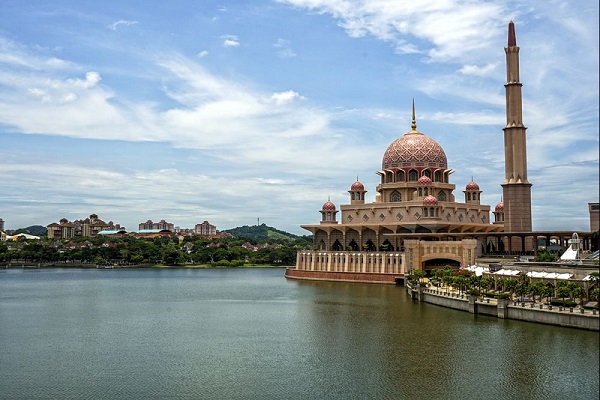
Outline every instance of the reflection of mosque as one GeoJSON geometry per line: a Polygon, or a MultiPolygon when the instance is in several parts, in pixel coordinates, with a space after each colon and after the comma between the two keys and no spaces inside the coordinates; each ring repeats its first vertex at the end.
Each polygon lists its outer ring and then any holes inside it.
{"type": "MultiPolygon", "coordinates": [[[[452,170],[448,168],[446,154],[436,141],[417,130],[414,104],[413,102],[411,130],[391,143],[383,155],[382,168],[376,173],[381,177],[373,203],[365,203],[366,188],[358,179],[350,186],[350,204],[341,205],[339,209],[329,200],[322,205],[320,224],[302,226],[313,234],[313,250],[298,252],[296,268],[287,269],[286,276],[293,278],[385,282],[392,282],[415,269],[428,269],[449,264],[454,266],[474,264],[476,257],[486,253],[503,253],[520,254],[529,253],[537,248],[531,226],[531,185],[527,179],[525,128],[522,122],[521,84],[519,80],[519,66],[514,25],[511,21],[509,25],[508,46],[505,50],[507,66],[506,101],[507,124],[504,129],[505,151],[505,180],[503,184],[503,200],[495,206],[493,213],[494,222],[490,222],[490,205],[480,204],[481,192],[479,185],[472,180],[464,188],[464,202],[457,201],[453,193],[456,186],[449,181],[452,170]]],[[[543,234],[547,241],[551,237],[543,234]]]]}

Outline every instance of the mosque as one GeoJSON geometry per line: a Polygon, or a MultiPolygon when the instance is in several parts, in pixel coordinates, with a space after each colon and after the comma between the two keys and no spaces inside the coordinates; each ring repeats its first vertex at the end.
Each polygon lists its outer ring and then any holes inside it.
{"type": "Polygon", "coordinates": [[[454,267],[473,265],[477,256],[492,249],[514,253],[534,252],[536,237],[532,232],[531,209],[531,184],[527,179],[526,128],[523,124],[521,84],[519,78],[519,48],[516,44],[515,26],[511,20],[508,27],[508,43],[505,49],[507,77],[506,88],[506,125],[504,129],[505,179],[502,184],[503,200],[492,209],[489,205],[481,204],[481,188],[475,181],[467,182],[458,200],[453,193],[456,187],[450,180],[453,170],[449,168],[445,152],[438,142],[418,130],[413,100],[411,130],[391,143],[384,153],[380,170],[376,172],[380,177],[380,183],[376,188],[375,202],[365,203],[365,186],[358,180],[351,185],[349,191],[350,203],[338,207],[330,201],[324,203],[321,210],[321,221],[317,224],[301,226],[313,234],[313,249],[298,251],[296,267],[286,270],[287,278],[394,283],[417,269],[429,270],[435,267],[450,265],[454,267]]]}

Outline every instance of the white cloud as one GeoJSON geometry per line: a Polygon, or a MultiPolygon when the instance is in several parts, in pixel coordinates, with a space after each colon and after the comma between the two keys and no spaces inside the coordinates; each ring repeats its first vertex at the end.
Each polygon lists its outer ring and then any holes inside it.
{"type": "Polygon", "coordinates": [[[469,75],[484,76],[488,75],[495,70],[498,64],[487,64],[483,66],[471,65],[465,65],[457,71],[464,75],[469,75]]]}
{"type": "Polygon", "coordinates": [[[290,90],[284,92],[274,93],[271,97],[271,99],[275,101],[276,104],[280,105],[288,103],[296,99],[304,99],[304,97],[300,96],[300,94],[294,91],[290,90]]]}
{"type": "Polygon", "coordinates": [[[240,43],[238,37],[234,35],[224,35],[220,37],[224,40],[223,43],[223,47],[236,47],[240,46],[240,43]]]}
{"type": "Polygon", "coordinates": [[[203,51],[198,52],[196,56],[199,58],[203,58],[207,56],[209,53],[209,52],[205,50],[201,50],[203,51]]]}
{"type": "Polygon", "coordinates": [[[124,20],[122,19],[115,22],[108,26],[108,29],[115,31],[121,26],[130,26],[138,24],[138,21],[128,20],[124,20]]]}
{"type": "Polygon", "coordinates": [[[415,2],[388,0],[279,0],[280,2],[324,14],[330,14],[347,33],[351,37],[362,37],[368,35],[394,44],[398,53],[412,53],[421,52],[427,54],[433,61],[463,60],[477,56],[477,52],[486,51],[497,38],[498,32],[496,28],[507,24],[508,6],[502,3],[476,2],[465,0],[426,0],[415,2]]]}

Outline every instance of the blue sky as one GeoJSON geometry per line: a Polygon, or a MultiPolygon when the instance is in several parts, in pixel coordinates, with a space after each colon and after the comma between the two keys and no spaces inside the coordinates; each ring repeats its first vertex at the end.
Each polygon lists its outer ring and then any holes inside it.
{"type": "Polygon", "coordinates": [[[186,229],[206,220],[223,229],[260,222],[297,234],[307,233],[299,225],[319,222],[319,210],[328,197],[337,205],[349,203],[347,191],[358,175],[368,191],[367,202],[373,201],[384,151],[393,140],[410,130],[411,100],[415,98],[418,129],[439,142],[446,152],[457,199],[472,175],[483,191],[482,201],[493,206],[500,200],[504,176],[503,153],[505,54],[508,21],[515,20],[520,56],[529,165],[534,229],[589,230],[588,202],[599,201],[598,2],[587,0],[530,2],[438,0],[408,2],[392,0],[125,1],[3,1],[0,10],[0,166],[0,215],[7,229],[84,218],[93,213],[135,231],[140,221],[164,219],[186,229]]]}

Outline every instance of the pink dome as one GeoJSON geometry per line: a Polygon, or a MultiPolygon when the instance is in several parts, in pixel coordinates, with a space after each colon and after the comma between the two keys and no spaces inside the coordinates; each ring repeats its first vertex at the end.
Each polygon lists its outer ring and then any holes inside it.
{"type": "Polygon", "coordinates": [[[327,211],[335,211],[336,207],[335,206],[331,201],[327,201],[327,202],[323,204],[322,209],[322,210],[327,211]]]}
{"type": "Polygon", "coordinates": [[[425,176],[421,176],[418,180],[418,184],[424,186],[431,185],[432,183],[432,181],[428,176],[424,175],[425,176]]]}
{"type": "Polygon", "coordinates": [[[431,195],[427,195],[423,200],[423,205],[426,206],[431,206],[438,205],[438,201],[437,198],[431,195]]]}
{"type": "Polygon", "coordinates": [[[417,131],[411,131],[390,144],[384,155],[382,163],[382,169],[402,168],[413,167],[430,167],[447,169],[447,159],[445,153],[442,148],[436,141],[417,131]]]}
{"type": "Polygon", "coordinates": [[[357,181],[353,183],[350,189],[352,191],[363,191],[365,190],[364,186],[361,182],[357,180],[357,181]]]}
{"type": "Polygon", "coordinates": [[[499,202],[495,207],[495,212],[504,212],[504,206],[503,202],[499,202]]]}
{"type": "Polygon", "coordinates": [[[470,181],[466,186],[466,190],[469,191],[480,190],[479,185],[473,181],[470,181]]]}

